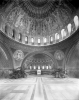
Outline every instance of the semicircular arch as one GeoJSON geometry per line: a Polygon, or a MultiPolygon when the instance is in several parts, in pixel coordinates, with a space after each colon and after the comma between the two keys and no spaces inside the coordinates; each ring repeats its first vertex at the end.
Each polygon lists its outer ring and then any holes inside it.
{"type": "Polygon", "coordinates": [[[11,51],[6,45],[1,42],[0,43],[0,66],[1,64],[0,69],[13,69],[14,68],[13,64],[13,60],[11,51]]]}
{"type": "Polygon", "coordinates": [[[23,65],[27,58],[34,55],[39,54],[44,54],[51,58],[52,61],[54,62],[55,66],[58,66],[57,62],[54,58],[54,57],[51,53],[44,51],[41,52],[37,51],[36,52],[32,52],[27,54],[26,55],[21,65],[22,68],[23,66],[23,65]]]}

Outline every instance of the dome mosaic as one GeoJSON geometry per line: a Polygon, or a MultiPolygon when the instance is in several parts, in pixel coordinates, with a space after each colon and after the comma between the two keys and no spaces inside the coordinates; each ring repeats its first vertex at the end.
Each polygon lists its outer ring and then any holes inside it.
{"type": "MultiPolygon", "coordinates": [[[[22,44],[26,44],[30,45],[32,44],[37,46],[42,46],[47,43],[47,45],[51,44],[52,43],[50,42],[55,43],[59,42],[63,40],[63,37],[67,37],[71,34],[67,32],[70,32],[71,25],[70,21],[71,22],[74,14],[72,10],[71,10],[69,6],[68,6],[60,0],[18,0],[18,6],[14,7],[13,9],[9,11],[8,15],[5,19],[7,21],[3,22],[6,24],[2,26],[2,30],[4,30],[4,33],[7,33],[9,37],[10,37],[16,40],[17,41],[24,43],[22,44]],[[69,25],[67,28],[68,23],[69,25]]],[[[73,26],[74,27],[75,27],[74,23],[73,26]]],[[[2,19],[4,20],[4,18],[2,19]]],[[[75,31],[75,28],[74,29],[75,31]]]]}
{"type": "Polygon", "coordinates": [[[60,4],[60,7],[57,3],[57,2],[50,0],[38,0],[40,1],[34,0],[26,0],[26,2],[24,2],[21,0],[21,2],[19,2],[20,9],[19,7],[18,7],[12,10],[9,14],[7,19],[11,24],[11,20],[12,22],[14,25],[13,25],[17,30],[19,29],[22,34],[26,34],[32,36],[47,36],[55,33],[65,26],[69,21],[71,17],[70,14],[68,7],[62,5],[62,7],[60,4]]]}

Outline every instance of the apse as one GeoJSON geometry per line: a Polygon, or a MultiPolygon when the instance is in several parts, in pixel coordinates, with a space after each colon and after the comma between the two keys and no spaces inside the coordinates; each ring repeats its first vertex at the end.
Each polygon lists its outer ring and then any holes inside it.
{"type": "Polygon", "coordinates": [[[23,63],[25,69],[32,69],[30,68],[35,69],[40,69],[38,68],[43,69],[45,65],[45,69],[46,67],[48,70],[47,66],[51,66],[51,68],[55,66],[55,64],[53,63],[55,63],[50,56],[47,55],[42,53],[38,53],[38,54],[31,55],[30,57],[26,58],[25,63],[24,61],[24,65],[23,63]]]}

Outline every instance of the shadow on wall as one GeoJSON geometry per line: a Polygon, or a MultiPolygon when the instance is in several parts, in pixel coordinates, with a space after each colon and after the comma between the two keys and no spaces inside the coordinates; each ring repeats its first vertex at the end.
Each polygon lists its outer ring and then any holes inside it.
{"type": "Polygon", "coordinates": [[[68,59],[67,67],[68,71],[68,74],[70,77],[79,78],[79,49],[75,47],[75,48],[68,59]]]}

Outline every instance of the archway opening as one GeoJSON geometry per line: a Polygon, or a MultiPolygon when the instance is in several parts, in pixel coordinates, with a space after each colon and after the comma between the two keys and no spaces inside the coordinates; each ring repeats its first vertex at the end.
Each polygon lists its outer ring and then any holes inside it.
{"type": "Polygon", "coordinates": [[[54,58],[52,56],[52,59],[49,55],[42,53],[38,53],[34,54],[34,53],[30,55],[27,57],[27,55],[22,65],[22,69],[27,73],[37,75],[43,75],[47,74],[48,75],[52,74],[52,70],[53,70],[57,67],[57,63],[56,63],[54,58]]]}

